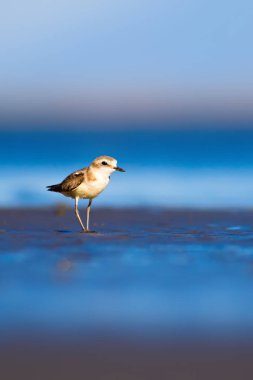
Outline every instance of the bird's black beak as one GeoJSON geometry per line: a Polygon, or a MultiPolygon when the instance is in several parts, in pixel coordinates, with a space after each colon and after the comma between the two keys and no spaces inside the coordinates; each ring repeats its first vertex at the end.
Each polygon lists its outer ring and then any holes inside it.
{"type": "Polygon", "coordinates": [[[116,171],[125,172],[125,170],[117,166],[117,167],[114,168],[116,171]]]}

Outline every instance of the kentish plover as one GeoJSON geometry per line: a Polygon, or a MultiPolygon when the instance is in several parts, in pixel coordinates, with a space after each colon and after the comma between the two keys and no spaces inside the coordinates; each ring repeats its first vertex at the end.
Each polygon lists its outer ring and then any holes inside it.
{"type": "Polygon", "coordinates": [[[89,232],[89,217],[92,200],[100,194],[107,186],[109,182],[111,173],[117,171],[125,172],[125,170],[117,166],[117,160],[108,156],[101,156],[97,158],[87,167],[76,171],[67,176],[61,183],[55,185],[47,186],[49,191],[58,192],[64,195],[75,199],[75,213],[81,226],[83,231],[89,232]],[[78,207],[78,203],[79,199],[90,199],[87,208],[87,212],[86,229],[84,226],[79,214],[78,207]]]}

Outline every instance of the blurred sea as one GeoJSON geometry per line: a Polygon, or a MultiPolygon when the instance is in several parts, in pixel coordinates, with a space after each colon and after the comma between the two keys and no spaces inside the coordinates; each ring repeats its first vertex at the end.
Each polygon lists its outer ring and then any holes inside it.
{"type": "Polygon", "coordinates": [[[115,173],[112,177],[112,185],[97,199],[96,204],[102,206],[154,206],[207,208],[212,207],[253,207],[253,131],[249,129],[227,129],[177,129],[163,131],[159,129],[122,131],[56,131],[20,131],[0,132],[1,145],[0,154],[1,187],[0,207],[19,206],[39,206],[72,201],[57,194],[48,193],[45,189],[46,185],[58,183],[71,172],[88,165],[94,157],[105,154],[117,157],[119,165],[127,170],[125,174],[115,173]]]}

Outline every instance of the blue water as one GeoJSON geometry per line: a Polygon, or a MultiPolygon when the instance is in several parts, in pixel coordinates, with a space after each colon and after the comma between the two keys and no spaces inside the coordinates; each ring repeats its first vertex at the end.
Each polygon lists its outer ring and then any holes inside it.
{"type": "Polygon", "coordinates": [[[71,201],[57,194],[52,194],[45,191],[45,185],[59,182],[71,172],[87,165],[94,157],[105,154],[117,157],[119,165],[127,170],[126,174],[115,173],[109,188],[97,200],[97,205],[108,206],[121,206],[150,205],[184,207],[251,207],[253,203],[253,131],[249,129],[227,129],[222,130],[212,129],[202,130],[132,131],[64,131],[28,132],[0,132],[1,143],[0,156],[1,183],[0,206],[36,206],[71,201]]]}
{"type": "Polygon", "coordinates": [[[150,209],[137,212],[133,210],[92,212],[92,219],[95,223],[98,234],[82,234],[72,210],[62,217],[51,210],[11,211],[0,210],[1,229],[0,260],[0,279],[1,283],[0,302],[0,348],[2,342],[20,335],[28,339],[35,334],[49,335],[53,342],[56,337],[86,340],[89,335],[93,341],[97,334],[101,337],[105,333],[112,337],[126,337],[143,342],[143,338],[168,339],[185,339],[203,337],[210,339],[244,339],[251,343],[253,331],[252,276],[253,252],[252,244],[253,236],[252,212],[237,212],[159,211],[150,209]]]}

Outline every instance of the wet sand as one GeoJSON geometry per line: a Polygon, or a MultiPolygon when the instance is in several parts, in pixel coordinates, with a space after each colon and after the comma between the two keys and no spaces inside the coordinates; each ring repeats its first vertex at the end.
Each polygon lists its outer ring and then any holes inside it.
{"type": "Polygon", "coordinates": [[[253,346],[253,211],[219,211],[128,209],[117,210],[96,209],[92,210],[92,228],[98,232],[91,234],[80,233],[73,211],[60,206],[53,209],[0,209],[0,307],[0,357],[1,371],[5,379],[106,379],[110,380],[127,379],[251,379],[253,372],[252,354],[253,346]]]}

